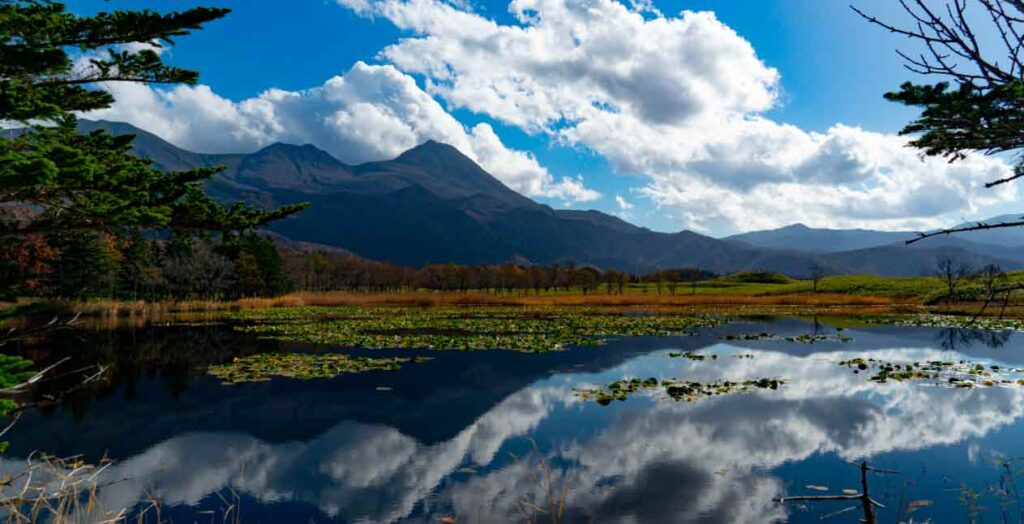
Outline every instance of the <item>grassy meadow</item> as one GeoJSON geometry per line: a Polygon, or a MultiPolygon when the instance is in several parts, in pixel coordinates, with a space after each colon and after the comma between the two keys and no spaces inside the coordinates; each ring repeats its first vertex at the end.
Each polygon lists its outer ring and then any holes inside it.
{"type": "MultiPolygon", "coordinates": [[[[566,307],[604,308],[610,310],[671,310],[687,314],[728,314],[749,315],[764,314],[805,315],[940,314],[973,315],[982,309],[984,295],[981,282],[965,279],[959,284],[958,299],[948,300],[945,283],[935,277],[884,277],[868,275],[847,275],[826,277],[820,280],[815,291],[812,281],[792,279],[775,273],[739,273],[703,281],[679,283],[630,282],[620,288],[604,284],[586,289],[577,287],[540,290],[489,290],[443,291],[412,289],[384,291],[299,291],[275,297],[228,300],[194,300],[153,302],[105,300],[71,301],[49,304],[25,299],[8,312],[20,311],[42,317],[54,310],[74,312],[80,316],[79,323],[103,328],[113,322],[135,322],[140,324],[183,315],[216,316],[236,311],[288,308],[375,307],[566,307]]],[[[1014,296],[1008,306],[989,307],[984,314],[1024,318],[1024,299],[1014,296]]],[[[1007,275],[1007,284],[1024,283],[1024,271],[1007,275]]]]}

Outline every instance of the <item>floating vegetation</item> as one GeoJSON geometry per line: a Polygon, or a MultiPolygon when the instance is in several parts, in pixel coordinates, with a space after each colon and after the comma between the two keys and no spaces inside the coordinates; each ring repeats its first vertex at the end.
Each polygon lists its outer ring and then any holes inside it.
{"type": "Polygon", "coordinates": [[[785,381],[773,378],[764,378],[739,382],[721,380],[709,383],[680,380],[659,380],[653,377],[646,379],[633,378],[613,382],[602,388],[596,389],[575,389],[575,394],[583,400],[594,401],[602,405],[608,405],[614,400],[623,401],[638,392],[662,390],[666,397],[678,401],[690,402],[712,396],[746,393],[759,389],[777,390],[785,381]]]}
{"type": "Polygon", "coordinates": [[[377,348],[423,348],[465,350],[506,349],[531,352],[543,352],[561,349],[570,345],[583,346],[600,344],[608,338],[622,336],[678,336],[691,334],[688,329],[714,326],[723,321],[711,317],[670,315],[634,315],[612,314],[589,309],[547,308],[388,308],[332,307],[328,308],[291,308],[239,311],[228,315],[233,319],[245,322],[238,329],[278,340],[352,347],[377,348]]]}
{"type": "Polygon", "coordinates": [[[839,332],[835,335],[807,334],[803,334],[796,336],[781,337],[775,334],[766,332],[752,334],[731,334],[720,336],[720,340],[733,341],[777,341],[781,340],[794,343],[809,344],[833,341],[843,343],[848,343],[853,342],[853,338],[846,336],[839,332]]]}
{"type": "Polygon", "coordinates": [[[962,328],[990,330],[1007,330],[1024,331],[1024,319],[1019,319],[980,317],[976,318],[970,317],[947,315],[936,315],[888,315],[865,317],[864,322],[871,324],[917,327],[962,328]]]}
{"type": "Polygon", "coordinates": [[[779,340],[778,336],[772,333],[766,332],[751,334],[730,334],[719,336],[720,340],[733,341],[741,340],[739,341],[768,340],[779,340]]]}
{"type": "Polygon", "coordinates": [[[714,354],[707,354],[709,355],[695,353],[695,352],[688,351],[686,352],[672,352],[667,355],[671,358],[686,358],[692,361],[704,361],[708,359],[714,360],[718,360],[718,355],[714,354]]]}
{"type": "MultiPolygon", "coordinates": [[[[19,356],[12,355],[0,354],[0,389],[6,390],[24,382],[30,379],[34,374],[30,369],[33,364],[31,360],[25,359],[19,356]]],[[[7,416],[10,411],[17,407],[17,403],[13,400],[9,398],[0,398],[0,417],[7,416]]]]}
{"type": "Polygon", "coordinates": [[[868,380],[878,383],[885,383],[891,381],[930,381],[940,385],[963,388],[990,387],[1000,384],[1007,385],[1024,385],[1024,379],[1018,376],[1024,373],[1024,369],[1011,369],[992,364],[988,366],[964,360],[958,361],[935,361],[900,363],[894,363],[872,358],[858,358],[840,361],[839,365],[852,368],[854,373],[867,372],[873,373],[868,380]]]}
{"type": "Polygon", "coordinates": [[[848,343],[853,342],[853,338],[847,336],[840,333],[833,336],[826,335],[804,334],[794,337],[786,337],[784,341],[805,344],[812,344],[820,342],[826,342],[833,341],[843,343],[848,343]]]}
{"type": "Polygon", "coordinates": [[[351,357],[341,354],[268,353],[233,359],[232,363],[210,366],[207,372],[221,379],[224,384],[229,385],[250,382],[267,381],[274,377],[280,377],[304,380],[330,378],[343,374],[379,370],[395,370],[411,360],[407,358],[385,358],[351,357]]]}

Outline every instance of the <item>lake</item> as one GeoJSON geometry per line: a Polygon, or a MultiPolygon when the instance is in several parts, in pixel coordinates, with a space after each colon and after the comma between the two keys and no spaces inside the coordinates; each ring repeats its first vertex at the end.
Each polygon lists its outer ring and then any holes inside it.
{"type": "Polygon", "coordinates": [[[207,366],[270,351],[324,352],[331,347],[267,340],[220,323],[61,333],[52,346],[26,352],[42,364],[71,355],[69,366],[108,365],[104,378],[52,404],[46,391],[72,385],[71,379],[50,381],[6,437],[10,442],[3,468],[14,472],[34,450],[61,456],[82,454],[85,461],[114,460],[102,477],[112,483],[99,493],[105,508],[131,507],[146,498],[158,500],[164,517],[176,522],[223,521],[226,506],[239,507],[242,522],[471,522],[548,521],[549,502],[564,503],[563,522],[823,522],[859,522],[860,501],[776,502],[781,496],[850,494],[860,490],[859,460],[896,473],[867,475],[880,521],[1021,522],[1024,511],[1014,475],[1024,461],[1024,387],[1015,382],[1024,363],[1024,335],[1009,332],[886,326],[834,328],[805,319],[751,319],[693,329],[690,336],[609,338],[604,344],[536,354],[507,351],[347,350],[352,355],[433,357],[398,369],[307,380],[285,379],[227,385],[205,371],[207,366]],[[631,377],[711,383],[773,377],[783,384],[677,401],[658,387],[640,388],[620,400],[599,402],[580,394],[631,377]],[[942,361],[958,366],[935,380],[871,381],[871,366],[942,361]],[[945,375],[996,367],[1004,383],[957,388],[945,375]],[[870,364],[865,371],[848,362],[858,358],[870,364]],[[808,333],[819,338],[795,341],[808,333]]]}

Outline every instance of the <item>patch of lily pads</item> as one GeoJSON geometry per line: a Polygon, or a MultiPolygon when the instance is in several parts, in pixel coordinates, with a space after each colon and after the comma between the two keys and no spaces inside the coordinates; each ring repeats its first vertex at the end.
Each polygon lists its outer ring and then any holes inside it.
{"type": "Polygon", "coordinates": [[[863,318],[866,323],[873,324],[912,327],[961,328],[1005,331],[1004,330],[1024,331],[1024,319],[984,317],[975,318],[962,316],[928,314],[930,315],[884,315],[867,317],[863,318]]]}
{"type": "Polygon", "coordinates": [[[601,388],[584,388],[573,391],[577,397],[587,401],[594,401],[602,405],[608,405],[615,401],[623,401],[640,392],[661,392],[665,398],[677,401],[691,402],[710,397],[717,396],[748,393],[758,390],[776,390],[786,382],[782,379],[772,378],[763,378],[736,382],[723,380],[707,383],[673,379],[659,380],[653,377],[645,379],[633,378],[613,382],[601,388]]]}
{"type": "Polygon", "coordinates": [[[719,337],[721,340],[730,341],[784,341],[794,343],[807,344],[811,344],[823,342],[831,342],[848,343],[853,342],[853,338],[840,333],[834,335],[814,334],[804,334],[793,336],[782,337],[773,333],[764,332],[760,333],[736,334],[723,335],[719,337]]]}
{"type": "Polygon", "coordinates": [[[723,320],[707,316],[657,315],[626,315],[586,310],[558,308],[428,308],[388,307],[376,308],[339,307],[335,308],[289,308],[235,312],[232,318],[241,322],[237,329],[277,340],[365,348],[418,348],[464,350],[504,349],[531,352],[544,352],[562,349],[568,346],[596,346],[613,337],[626,336],[681,336],[690,334],[692,329],[718,325],[723,320]]]}
{"type": "Polygon", "coordinates": [[[934,384],[960,388],[991,387],[999,385],[1009,385],[1024,386],[1024,369],[1008,368],[993,364],[985,365],[964,360],[956,361],[934,361],[895,363],[872,358],[857,358],[841,361],[839,365],[851,368],[856,373],[870,373],[869,380],[878,383],[913,381],[926,381],[934,384]]]}
{"type": "Polygon", "coordinates": [[[697,353],[690,351],[686,352],[671,352],[667,355],[671,358],[685,358],[689,360],[698,362],[708,360],[717,360],[719,355],[713,354],[707,354],[697,353]]]}
{"type": "Polygon", "coordinates": [[[233,385],[242,383],[268,381],[276,377],[304,380],[333,378],[339,375],[372,371],[387,371],[396,370],[410,361],[421,363],[430,359],[425,357],[409,358],[386,358],[352,357],[342,354],[269,353],[268,353],[233,359],[230,363],[216,365],[208,367],[208,373],[221,379],[224,385],[233,385]]]}

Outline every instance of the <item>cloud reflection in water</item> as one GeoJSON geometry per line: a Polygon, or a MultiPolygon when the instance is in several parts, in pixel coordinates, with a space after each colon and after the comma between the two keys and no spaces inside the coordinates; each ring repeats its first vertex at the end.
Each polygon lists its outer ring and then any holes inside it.
{"type": "MultiPolygon", "coordinates": [[[[829,452],[848,460],[890,451],[910,451],[963,441],[1015,423],[1024,412],[1024,388],[998,387],[965,390],[896,382],[875,384],[836,362],[856,356],[899,362],[954,359],[949,352],[919,348],[831,352],[798,356],[758,350],[754,359],[731,358],[729,354],[752,351],[722,344],[701,351],[722,355],[718,360],[700,362],[667,358],[663,352],[640,357],[600,374],[562,374],[545,379],[511,394],[449,440],[427,445],[390,427],[344,420],[310,441],[271,444],[241,433],[193,433],[176,436],[112,466],[109,477],[129,479],[104,490],[104,507],[126,507],[148,492],[167,506],[196,505],[212,494],[229,488],[263,502],[295,501],[311,505],[328,515],[346,521],[390,522],[422,513],[453,514],[478,522],[502,522],[522,516],[519,500],[544,500],[546,486],[537,480],[540,460],[553,466],[553,485],[567,487],[567,522],[588,517],[625,522],[764,522],[784,519],[786,509],[771,501],[783,491],[783,482],[771,473],[772,468],[829,452]],[[790,380],[781,390],[711,398],[692,403],[642,398],[605,407],[579,401],[572,388],[631,376],[674,378],[702,381],[779,377],[790,380]],[[509,460],[505,446],[540,432],[546,435],[535,452],[521,460],[509,460]],[[563,421],[588,420],[598,431],[584,434],[563,421]],[[452,474],[469,464],[479,471],[475,475],[452,474]]],[[[11,459],[4,467],[16,470],[18,461],[11,459]]]]}

